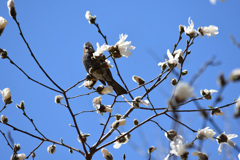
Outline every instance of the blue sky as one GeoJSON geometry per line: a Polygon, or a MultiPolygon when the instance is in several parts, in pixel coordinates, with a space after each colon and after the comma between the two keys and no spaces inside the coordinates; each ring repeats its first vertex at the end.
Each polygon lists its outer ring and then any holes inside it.
{"type": "MultiPolygon", "coordinates": [[[[132,41],[132,45],[136,47],[129,58],[116,59],[122,76],[131,90],[137,86],[132,80],[132,75],[137,75],[148,81],[158,75],[161,70],[157,65],[166,55],[167,49],[171,50],[178,39],[178,25],[188,25],[188,18],[191,17],[194,22],[196,29],[201,26],[215,25],[219,27],[219,34],[215,37],[198,37],[190,50],[192,51],[183,68],[188,70],[188,75],[184,76],[183,80],[188,82],[191,78],[207,60],[215,56],[217,61],[222,63],[218,66],[210,66],[194,84],[196,98],[200,96],[200,89],[220,89],[215,80],[222,71],[227,79],[233,69],[239,68],[240,50],[231,42],[230,35],[234,36],[236,40],[240,42],[239,27],[240,29],[239,14],[240,2],[236,0],[223,2],[212,5],[208,0],[196,1],[192,0],[148,1],[79,1],[75,0],[67,1],[20,1],[16,0],[15,4],[17,12],[17,18],[21,25],[24,35],[36,57],[47,72],[62,88],[66,89],[85,77],[86,72],[81,62],[84,42],[90,41],[95,46],[97,41],[101,45],[105,42],[94,26],[89,24],[85,18],[85,14],[88,9],[96,18],[110,45],[114,45],[119,39],[119,33],[128,34],[127,40],[132,41]]],[[[24,130],[37,134],[30,123],[15,106],[21,99],[25,101],[27,114],[34,120],[39,129],[51,139],[60,141],[61,136],[65,143],[81,149],[81,146],[77,140],[77,132],[68,125],[74,123],[65,107],[53,103],[56,93],[36,84],[29,80],[7,60],[0,60],[1,76],[0,90],[8,87],[11,89],[13,102],[1,113],[9,118],[9,123],[24,130]]],[[[8,13],[7,0],[1,0],[0,5],[0,15],[9,21],[0,39],[1,48],[6,49],[10,58],[24,70],[31,77],[47,85],[54,87],[35,64],[26,46],[20,36],[17,26],[8,13]]],[[[154,159],[163,159],[169,152],[169,143],[164,136],[164,132],[151,123],[147,123],[134,132],[130,141],[117,150],[110,145],[106,148],[114,155],[114,159],[121,159],[123,153],[127,154],[127,159],[146,159],[147,149],[153,145],[159,149],[152,154],[154,159]]],[[[102,116],[95,113],[86,113],[76,118],[82,132],[91,134],[88,141],[91,145],[95,143],[100,133],[101,127],[98,122],[103,123],[107,120],[107,113],[102,116]]],[[[223,109],[225,115],[214,119],[221,129],[227,133],[239,134],[239,120],[232,118],[234,106],[223,109]]],[[[36,151],[37,159],[83,159],[78,153],[69,154],[68,149],[58,146],[55,155],[47,154],[47,148],[51,143],[46,142],[36,151]]],[[[170,97],[173,89],[170,82],[174,75],[170,75],[168,79],[154,91],[150,95],[153,102],[157,107],[163,107],[167,105],[167,101],[170,97]]],[[[0,124],[0,129],[6,133],[10,131],[15,143],[20,143],[22,148],[20,152],[27,154],[41,142],[21,133],[13,131],[4,125],[0,124]]],[[[83,110],[93,110],[92,100],[97,94],[73,99],[70,101],[74,114],[83,110]]],[[[240,96],[240,83],[230,83],[224,91],[223,100],[218,106],[232,102],[240,96]]],[[[196,130],[201,127],[202,119],[199,113],[183,113],[180,120],[196,130]]],[[[204,143],[203,151],[210,155],[210,159],[226,159],[226,153],[217,154],[218,143],[208,140],[204,143]]],[[[120,128],[121,131],[126,131],[132,127],[132,121],[135,117],[141,122],[154,113],[136,110],[131,115],[126,126],[120,128]]],[[[4,159],[9,159],[12,152],[0,134],[0,152],[4,159]]],[[[172,119],[162,116],[154,119],[167,130],[171,129],[172,119]]],[[[112,113],[124,114],[130,106],[123,103],[118,103],[112,113]]],[[[195,134],[181,126],[180,131],[188,142],[194,139],[195,134]]],[[[89,92],[89,89],[76,87],[67,94],[73,96],[89,92]]],[[[223,149],[228,149],[234,159],[236,159],[238,152],[227,146],[223,149]]],[[[103,96],[103,104],[111,104],[113,97],[103,96]]],[[[184,49],[187,38],[185,34],[178,48],[184,49]]],[[[213,102],[204,100],[199,103],[206,108],[213,102]]],[[[133,93],[134,96],[142,95],[145,91],[141,89],[133,93]]],[[[120,82],[114,66],[112,72],[115,79],[120,82]]],[[[194,103],[187,105],[185,109],[196,109],[194,103]]],[[[92,159],[103,159],[101,153],[97,153],[92,159]]],[[[115,138],[118,134],[114,132],[107,142],[115,138]]],[[[239,137],[233,140],[240,146],[239,137]]],[[[192,156],[188,159],[198,159],[192,156]]],[[[0,101],[0,106],[5,105],[0,101]]],[[[207,126],[212,127],[208,122],[207,126]]]]}

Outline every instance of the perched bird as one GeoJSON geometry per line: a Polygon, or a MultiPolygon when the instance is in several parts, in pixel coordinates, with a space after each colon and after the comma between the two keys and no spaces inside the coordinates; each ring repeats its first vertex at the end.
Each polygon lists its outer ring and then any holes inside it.
{"type": "Polygon", "coordinates": [[[90,42],[86,42],[84,45],[84,51],[82,61],[85,68],[87,72],[97,79],[105,85],[106,85],[105,81],[106,83],[107,81],[108,85],[112,86],[114,91],[118,94],[117,95],[127,94],[127,91],[119,84],[113,79],[110,69],[106,67],[102,67],[105,62],[105,60],[103,56],[98,59],[93,58],[93,54],[95,51],[91,43],[90,42]]]}

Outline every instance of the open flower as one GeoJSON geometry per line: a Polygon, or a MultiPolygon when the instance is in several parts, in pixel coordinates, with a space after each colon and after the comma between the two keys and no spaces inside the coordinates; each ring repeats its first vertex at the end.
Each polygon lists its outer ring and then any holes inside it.
{"type": "Polygon", "coordinates": [[[100,47],[98,42],[96,43],[97,47],[96,51],[93,53],[93,57],[96,58],[101,57],[104,52],[107,51],[109,46],[105,44],[104,44],[100,47]]]}
{"type": "Polygon", "coordinates": [[[2,17],[0,17],[0,37],[3,32],[5,28],[8,23],[7,20],[2,17]]]}
{"type": "Polygon", "coordinates": [[[2,99],[5,103],[6,104],[11,104],[12,102],[11,97],[11,93],[9,88],[6,88],[1,91],[0,89],[1,96],[2,94],[2,99]]]}
{"type": "Polygon", "coordinates": [[[103,148],[101,150],[103,157],[107,160],[113,160],[113,156],[111,154],[107,149],[103,148]]]}
{"type": "Polygon", "coordinates": [[[92,16],[91,12],[90,11],[86,11],[85,17],[88,21],[90,24],[94,24],[96,19],[96,16],[92,16]]]}
{"type": "Polygon", "coordinates": [[[182,81],[181,80],[178,84],[174,93],[174,99],[173,99],[176,104],[182,103],[183,102],[192,97],[194,97],[194,92],[193,94],[194,89],[187,83],[182,81]]]}
{"type": "Polygon", "coordinates": [[[219,92],[216,90],[212,90],[214,89],[209,90],[205,89],[204,90],[200,90],[200,94],[206,99],[209,100],[213,99],[212,98],[211,94],[215,92],[219,92]]]}
{"type": "Polygon", "coordinates": [[[188,20],[189,26],[188,27],[184,26],[184,28],[185,34],[189,36],[190,37],[195,37],[199,34],[198,33],[194,28],[194,24],[192,20],[191,21],[191,17],[190,16],[188,20]]]}
{"type": "Polygon", "coordinates": [[[181,69],[181,63],[180,65],[179,61],[180,53],[182,52],[176,52],[175,56],[174,54],[173,56],[168,48],[167,53],[169,59],[167,59],[169,60],[165,59],[167,65],[171,68],[173,68],[177,66],[178,69],[181,69]]]}
{"type": "Polygon", "coordinates": [[[138,108],[140,103],[141,104],[142,104],[146,106],[150,106],[150,102],[148,100],[144,100],[140,99],[143,97],[139,96],[137,97],[135,97],[133,101],[133,105],[138,108]]]}
{"type": "Polygon", "coordinates": [[[129,35],[124,34],[126,35],[120,34],[119,37],[120,40],[116,43],[114,48],[118,48],[116,49],[120,52],[121,56],[128,57],[133,54],[131,52],[130,50],[134,50],[136,48],[133,46],[131,46],[131,41],[125,41],[128,36],[129,35]]]}
{"type": "Polygon", "coordinates": [[[216,115],[217,118],[217,115],[224,115],[224,114],[221,110],[220,108],[216,107],[215,108],[208,106],[212,109],[210,113],[211,116],[216,115]]]}
{"type": "Polygon", "coordinates": [[[193,157],[194,156],[198,156],[199,160],[208,160],[208,156],[204,153],[197,151],[196,151],[192,152],[193,157]]]}
{"type": "MultiPolygon", "coordinates": [[[[122,144],[126,144],[129,140],[131,136],[132,135],[128,134],[124,136],[119,139],[115,142],[114,141],[114,146],[112,146],[116,149],[119,149],[120,148],[122,144]]],[[[120,135],[115,138],[115,139],[119,138],[121,135],[120,135]]],[[[123,133],[122,134],[122,135],[126,133],[125,132],[123,133]]]]}
{"type": "Polygon", "coordinates": [[[117,129],[119,126],[126,125],[126,119],[118,119],[120,120],[116,120],[115,123],[114,121],[111,127],[115,129],[117,129]]]}
{"type": "Polygon", "coordinates": [[[198,32],[199,32],[201,36],[207,35],[209,37],[210,36],[214,36],[215,37],[219,32],[218,31],[218,27],[213,25],[209,25],[208,27],[204,26],[206,27],[199,27],[198,32]]]}
{"type": "Polygon", "coordinates": [[[225,132],[221,134],[220,134],[217,138],[216,140],[219,145],[218,152],[220,155],[222,151],[222,146],[224,143],[228,145],[232,148],[234,148],[236,144],[230,139],[235,138],[239,136],[235,134],[230,134],[226,135],[225,132]]]}
{"type": "Polygon", "coordinates": [[[186,144],[183,144],[184,140],[184,139],[181,135],[177,135],[174,139],[175,140],[171,141],[170,146],[172,150],[171,149],[170,153],[180,157],[180,158],[185,160],[186,158],[187,160],[189,152],[186,149],[186,144]]]}
{"type": "Polygon", "coordinates": [[[103,94],[107,95],[109,93],[113,93],[113,87],[111,86],[104,87],[103,85],[99,85],[96,89],[96,90],[99,94],[103,94]]]}
{"type": "Polygon", "coordinates": [[[210,138],[213,142],[214,141],[213,136],[217,133],[215,132],[211,129],[208,128],[210,127],[207,127],[203,129],[199,129],[197,133],[197,138],[201,140],[202,140],[210,138]]]}

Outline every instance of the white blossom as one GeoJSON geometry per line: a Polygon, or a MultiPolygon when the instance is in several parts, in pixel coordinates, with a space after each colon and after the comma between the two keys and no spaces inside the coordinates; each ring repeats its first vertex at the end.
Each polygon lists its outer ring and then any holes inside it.
{"type": "Polygon", "coordinates": [[[214,5],[216,4],[216,0],[210,0],[210,2],[213,6],[214,5]]]}
{"type": "Polygon", "coordinates": [[[126,35],[120,34],[119,37],[120,40],[114,45],[117,46],[118,49],[121,55],[125,57],[128,57],[133,54],[131,52],[130,50],[134,50],[136,48],[133,46],[131,46],[131,41],[125,41],[128,36],[129,35],[124,34],[126,35]]]}
{"type": "Polygon", "coordinates": [[[221,134],[217,137],[217,138],[216,140],[219,145],[218,152],[220,155],[222,151],[223,144],[227,144],[228,145],[232,148],[234,148],[236,144],[230,139],[235,138],[239,136],[235,134],[230,134],[226,135],[225,132],[221,134]]]}
{"type": "Polygon", "coordinates": [[[217,118],[217,115],[224,115],[224,114],[221,110],[220,108],[216,107],[213,109],[213,107],[210,113],[211,116],[215,115],[217,118]]]}
{"type": "Polygon", "coordinates": [[[135,97],[133,101],[133,105],[138,108],[140,103],[141,104],[142,104],[146,106],[150,106],[150,102],[148,100],[144,100],[140,99],[143,97],[140,96],[136,96],[138,97],[135,97]]]}
{"type": "Polygon", "coordinates": [[[106,95],[109,93],[113,93],[113,87],[111,86],[107,86],[106,88],[105,86],[101,93],[105,94],[106,95]]]}
{"type": "Polygon", "coordinates": [[[192,20],[191,21],[191,17],[190,16],[188,20],[189,26],[188,27],[184,26],[184,28],[185,34],[191,37],[195,37],[199,34],[198,33],[194,28],[194,24],[192,20]]]}
{"type": "Polygon", "coordinates": [[[11,93],[9,88],[6,88],[1,91],[0,89],[0,92],[2,96],[2,100],[7,104],[13,103],[12,102],[11,97],[11,93]]]}
{"type": "Polygon", "coordinates": [[[178,103],[183,102],[189,98],[194,97],[194,92],[193,94],[194,89],[187,83],[182,81],[181,80],[178,84],[174,93],[175,101],[178,103]]]}
{"type": "Polygon", "coordinates": [[[200,90],[200,93],[204,98],[209,100],[212,99],[212,95],[211,97],[212,93],[217,92],[219,91],[211,89],[210,90],[206,89],[205,89],[204,90],[200,90]]]}
{"type": "Polygon", "coordinates": [[[208,160],[208,156],[204,153],[197,151],[196,151],[192,152],[193,157],[194,156],[198,156],[199,160],[208,160]]]}
{"type": "Polygon", "coordinates": [[[101,96],[97,97],[94,98],[92,103],[95,104],[101,104],[102,100],[101,96]]]}
{"type": "Polygon", "coordinates": [[[186,148],[186,144],[183,144],[184,140],[184,139],[181,135],[177,135],[174,139],[175,140],[171,141],[170,146],[172,150],[171,149],[170,153],[180,157],[182,159],[187,159],[189,152],[187,152],[186,148]]]}
{"type": "Polygon", "coordinates": [[[9,9],[15,7],[14,0],[8,0],[7,5],[9,9]]]}
{"type": "MultiPolygon", "coordinates": [[[[118,149],[120,148],[122,144],[126,144],[129,140],[131,136],[132,135],[128,134],[124,136],[115,142],[114,143],[113,148],[118,149]]],[[[118,135],[115,139],[119,138],[121,135],[119,137],[118,135]]],[[[126,133],[124,132],[123,132],[122,135],[126,133]]]]}
{"type": "Polygon", "coordinates": [[[16,160],[14,159],[21,160],[25,160],[26,158],[24,153],[20,153],[22,154],[17,154],[14,156],[13,154],[10,159],[11,160],[16,160]]]}
{"type": "Polygon", "coordinates": [[[112,128],[116,129],[120,126],[126,125],[126,119],[118,119],[120,120],[116,120],[114,123],[113,121],[112,128]]]}
{"type": "Polygon", "coordinates": [[[96,17],[97,16],[92,16],[91,12],[90,11],[86,11],[85,17],[88,21],[91,25],[92,24],[95,23],[96,17]]]}
{"type": "Polygon", "coordinates": [[[214,141],[213,136],[217,133],[215,132],[211,129],[208,128],[210,127],[207,127],[203,129],[199,129],[197,133],[197,138],[201,140],[202,140],[210,138],[213,142],[214,141]]]}
{"type": "MultiPolygon", "coordinates": [[[[181,64],[179,62],[179,57],[181,52],[175,52],[177,53],[173,56],[168,48],[167,53],[169,59],[167,59],[169,60],[165,59],[167,65],[171,68],[173,68],[177,66],[178,69],[181,69],[181,64]]],[[[163,64],[159,64],[157,65],[161,65],[163,64]]]]}
{"type": "Polygon", "coordinates": [[[103,148],[101,150],[103,157],[107,160],[113,160],[113,158],[111,154],[107,149],[103,148]]]}
{"type": "Polygon", "coordinates": [[[109,46],[105,44],[103,44],[100,48],[98,41],[96,44],[97,48],[95,52],[94,51],[93,56],[94,58],[101,57],[104,52],[107,51],[109,46]]]}
{"type": "Polygon", "coordinates": [[[169,160],[170,156],[170,154],[169,154],[163,159],[165,160],[169,160]]]}
{"type": "Polygon", "coordinates": [[[207,26],[203,27],[200,27],[198,30],[201,36],[207,35],[209,37],[210,36],[214,36],[215,37],[219,32],[218,31],[218,27],[213,25],[209,25],[207,28],[207,26]]]}

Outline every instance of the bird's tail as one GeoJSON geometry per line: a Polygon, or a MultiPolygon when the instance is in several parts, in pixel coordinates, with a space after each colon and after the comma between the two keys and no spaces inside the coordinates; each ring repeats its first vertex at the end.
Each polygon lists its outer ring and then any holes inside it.
{"type": "Polygon", "coordinates": [[[108,85],[112,86],[114,91],[118,94],[117,95],[127,94],[127,91],[119,84],[113,79],[111,81],[107,81],[108,85]]]}

